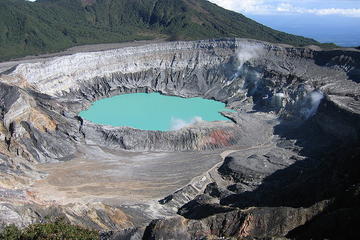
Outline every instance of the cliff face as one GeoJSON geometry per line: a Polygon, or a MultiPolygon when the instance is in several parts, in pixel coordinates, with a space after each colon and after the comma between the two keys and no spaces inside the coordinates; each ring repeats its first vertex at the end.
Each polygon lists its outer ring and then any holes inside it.
{"type": "MultiPolygon", "coordinates": [[[[7,192],[12,184],[24,189],[43,174],[34,169],[37,163],[44,163],[69,160],[78,155],[79,149],[91,145],[100,146],[112,151],[127,150],[138,152],[148,151],[159,152],[209,151],[222,152],[223,162],[168,196],[156,205],[166,215],[182,214],[172,222],[166,220],[151,222],[144,237],[157,239],[182,236],[186,239],[205,236],[246,237],[285,236],[292,230],[323,214],[328,208],[338,209],[332,203],[352,184],[357,182],[358,173],[348,173],[351,167],[342,169],[341,173],[351,177],[334,192],[324,185],[324,181],[313,181],[318,175],[328,179],[342,163],[335,159],[326,163],[329,151],[341,146],[341,152],[346,152],[347,146],[357,146],[360,134],[360,96],[359,73],[360,52],[343,50],[329,51],[318,51],[307,48],[292,48],[253,40],[235,39],[224,39],[192,42],[177,42],[131,47],[101,52],[80,53],[69,56],[41,60],[35,63],[21,64],[1,74],[0,104],[1,108],[0,145],[2,168],[2,186],[7,192]],[[224,113],[231,121],[216,123],[204,123],[172,132],[146,131],[124,127],[115,127],[96,125],[77,116],[79,111],[88,107],[95,100],[124,93],[154,91],[169,95],[188,97],[198,96],[224,102],[237,113],[224,113]],[[294,193],[296,197],[284,194],[278,186],[287,186],[288,193],[294,193]],[[306,185],[314,193],[316,197],[306,196],[306,185]],[[331,167],[318,167],[331,162],[331,167]]],[[[22,204],[31,203],[41,208],[41,199],[29,200],[29,196],[23,192],[19,192],[16,199],[22,204]]],[[[80,221],[77,213],[69,214],[67,208],[61,207],[60,211],[75,222],[80,221]]],[[[18,217],[28,214],[19,208],[10,207],[8,202],[7,207],[18,217]]],[[[91,220],[83,220],[83,224],[92,226],[91,220]]],[[[131,216],[139,217],[140,213],[130,212],[131,216]]],[[[337,179],[330,186],[337,186],[337,179]]],[[[135,227],[136,222],[126,227],[135,227]]]]}

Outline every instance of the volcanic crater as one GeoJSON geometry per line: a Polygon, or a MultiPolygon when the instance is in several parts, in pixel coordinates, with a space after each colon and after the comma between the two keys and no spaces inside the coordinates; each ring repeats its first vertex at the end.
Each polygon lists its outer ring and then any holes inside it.
{"type": "MultiPolygon", "coordinates": [[[[360,96],[359,73],[360,51],[347,49],[323,50],[313,47],[299,48],[246,39],[218,39],[212,40],[154,43],[103,51],[80,53],[20,63],[0,74],[0,161],[1,166],[0,219],[22,227],[49,217],[63,216],[73,223],[103,231],[106,238],[181,239],[199,239],[203,237],[233,237],[238,238],[285,237],[306,238],[307,234],[331,217],[342,220],[344,209],[358,218],[352,209],[358,209],[359,164],[356,160],[359,154],[360,115],[360,96]],[[157,92],[165,95],[185,97],[201,97],[222,102],[236,112],[222,112],[230,121],[202,122],[174,131],[148,131],[126,127],[115,127],[95,124],[78,116],[80,111],[87,109],[94,101],[125,93],[146,93],[157,92]]],[[[318,230],[318,236],[327,236],[332,226],[318,230]]]]}

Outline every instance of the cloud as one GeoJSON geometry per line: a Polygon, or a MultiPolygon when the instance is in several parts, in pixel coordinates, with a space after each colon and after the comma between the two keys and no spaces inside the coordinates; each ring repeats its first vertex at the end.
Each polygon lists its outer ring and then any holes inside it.
{"type": "Polygon", "coordinates": [[[218,5],[227,9],[232,10],[243,12],[252,13],[264,14],[268,13],[270,6],[267,5],[264,0],[209,0],[212,2],[218,5]]]}
{"type": "Polygon", "coordinates": [[[281,3],[276,7],[276,11],[279,12],[291,13],[304,14],[309,13],[307,14],[326,15],[341,15],[351,17],[360,17],[360,8],[318,8],[320,9],[314,8],[309,8],[297,7],[291,4],[287,3],[281,3]]]}
{"type": "Polygon", "coordinates": [[[172,117],[170,125],[170,130],[179,130],[185,127],[187,127],[194,124],[199,123],[204,121],[201,117],[197,116],[196,116],[189,121],[186,121],[182,119],[172,117]]]}
{"type": "Polygon", "coordinates": [[[228,9],[245,13],[262,15],[267,14],[304,14],[327,15],[338,15],[350,17],[360,17],[360,6],[359,1],[343,0],[335,0],[326,2],[322,0],[209,0],[218,5],[228,9]]]}

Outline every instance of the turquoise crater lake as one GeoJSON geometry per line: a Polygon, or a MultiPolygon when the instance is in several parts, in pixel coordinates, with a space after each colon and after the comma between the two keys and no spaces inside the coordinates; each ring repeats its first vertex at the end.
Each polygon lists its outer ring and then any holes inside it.
{"type": "Polygon", "coordinates": [[[82,111],[79,115],[83,118],[92,122],[99,124],[115,126],[126,126],[144,130],[158,130],[162,131],[177,130],[200,121],[221,121],[229,119],[222,116],[219,112],[229,110],[225,109],[225,104],[217,101],[198,98],[184,98],[162,95],[158,93],[136,93],[120,95],[109,98],[96,101],[88,110],[82,111]]]}

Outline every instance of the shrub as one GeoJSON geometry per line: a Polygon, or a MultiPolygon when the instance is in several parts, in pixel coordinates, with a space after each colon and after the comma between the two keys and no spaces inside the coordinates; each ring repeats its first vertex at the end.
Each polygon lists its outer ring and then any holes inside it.
{"type": "Polygon", "coordinates": [[[47,223],[38,223],[31,225],[24,229],[19,229],[14,225],[10,225],[4,228],[4,229],[0,234],[0,239],[9,240],[95,240],[99,239],[99,232],[92,230],[86,229],[79,226],[69,224],[63,219],[59,219],[55,221],[47,223]]]}

